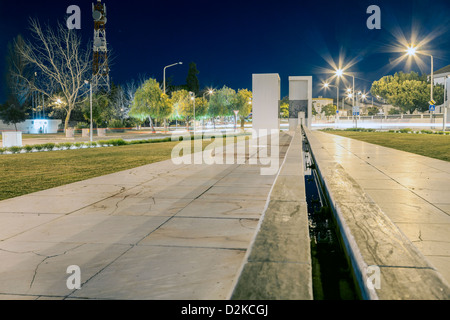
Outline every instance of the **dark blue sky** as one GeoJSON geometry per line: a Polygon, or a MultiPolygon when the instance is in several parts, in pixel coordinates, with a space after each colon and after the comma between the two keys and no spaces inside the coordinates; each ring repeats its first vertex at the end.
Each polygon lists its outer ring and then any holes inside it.
{"type": "MultiPolygon", "coordinates": [[[[111,75],[113,81],[122,84],[141,75],[162,79],[163,67],[182,60],[184,65],[168,69],[167,76],[173,76],[175,84],[184,84],[187,74],[189,62],[195,62],[200,72],[199,77],[202,87],[208,86],[218,88],[226,85],[234,89],[246,88],[251,89],[252,73],[279,73],[282,81],[282,96],[288,95],[288,76],[314,75],[315,95],[334,96],[333,91],[319,91],[321,82],[329,76],[325,73],[333,59],[337,64],[341,56],[345,65],[351,61],[355,62],[348,71],[355,74],[357,89],[369,91],[372,81],[401,70],[405,71],[430,72],[429,58],[423,57],[423,65],[401,63],[396,65],[392,62],[402,54],[392,51],[400,33],[408,40],[415,29],[419,40],[432,36],[432,40],[423,48],[435,55],[435,70],[450,64],[450,0],[398,0],[392,1],[364,0],[264,1],[235,0],[185,1],[132,1],[104,0],[108,10],[107,39],[114,56],[111,75]],[[369,30],[365,25],[370,15],[365,12],[372,3],[381,9],[381,30],[369,30]]],[[[0,72],[4,69],[4,55],[7,43],[19,33],[29,39],[28,22],[29,17],[38,18],[42,24],[46,23],[55,24],[56,20],[64,21],[68,5],[79,5],[82,11],[82,37],[86,42],[93,37],[93,24],[91,12],[92,0],[74,0],[10,1],[0,0],[0,72]]]]}

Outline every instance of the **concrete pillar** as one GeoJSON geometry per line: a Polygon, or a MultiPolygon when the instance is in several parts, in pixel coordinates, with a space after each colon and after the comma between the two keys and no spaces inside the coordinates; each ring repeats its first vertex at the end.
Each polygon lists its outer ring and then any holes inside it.
{"type": "Polygon", "coordinates": [[[301,125],[305,126],[306,124],[306,116],[305,112],[299,112],[298,115],[298,123],[299,127],[301,125]]]}
{"type": "Polygon", "coordinates": [[[290,105],[289,109],[290,113],[289,130],[295,130],[298,124],[299,119],[298,118],[300,112],[303,112],[305,115],[305,123],[306,127],[311,128],[312,120],[312,76],[302,76],[300,77],[289,77],[289,93],[290,105]]]}
{"type": "Polygon", "coordinates": [[[252,113],[253,119],[253,128],[257,133],[261,130],[266,130],[270,134],[271,130],[280,130],[280,109],[279,105],[281,92],[280,88],[281,84],[280,78],[278,74],[253,74],[253,109],[252,113]]]}

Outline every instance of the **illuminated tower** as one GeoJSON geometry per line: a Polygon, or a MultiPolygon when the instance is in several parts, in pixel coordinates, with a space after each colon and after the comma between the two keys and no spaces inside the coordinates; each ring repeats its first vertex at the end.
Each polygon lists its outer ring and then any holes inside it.
{"type": "Polygon", "coordinates": [[[108,53],[106,37],[106,30],[105,26],[107,22],[106,4],[102,4],[100,0],[98,0],[96,4],[93,4],[94,33],[93,52],[93,86],[96,90],[101,89],[109,92],[110,88],[110,83],[108,59],[108,53]]]}

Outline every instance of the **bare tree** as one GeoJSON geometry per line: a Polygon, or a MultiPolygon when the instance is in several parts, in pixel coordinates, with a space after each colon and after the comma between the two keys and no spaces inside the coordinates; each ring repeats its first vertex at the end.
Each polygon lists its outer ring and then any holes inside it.
{"type": "Polygon", "coordinates": [[[75,29],[73,30],[68,29],[66,25],[59,23],[54,31],[49,25],[44,30],[37,20],[30,19],[30,27],[34,41],[26,41],[24,45],[19,47],[19,51],[25,61],[36,70],[35,77],[29,78],[24,78],[31,91],[37,91],[45,94],[46,96],[51,97],[54,92],[60,92],[67,104],[65,108],[66,112],[65,125],[65,129],[67,129],[71,114],[76,106],[78,100],[84,96],[88,91],[85,85],[85,80],[91,80],[92,76],[92,51],[89,43],[85,50],[81,49],[81,38],[75,29]]]}
{"type": "Polygon", "coordinates": [[[30,76],[29,69],[26,61],[23,59],[21,54],[19,53],[21,48],[25,45],[25,43],[21,35],[18,35],[14,40],[12,44],[8,44],[8,52],[6,58],[7,67],[6,78],[6,82],[8,90],[8,96],[12,97],[16,101],[20,107],[23,107],[27,100],[30,94],[30,92],[26,82],[23,78],[29,78],[30,76]]]}

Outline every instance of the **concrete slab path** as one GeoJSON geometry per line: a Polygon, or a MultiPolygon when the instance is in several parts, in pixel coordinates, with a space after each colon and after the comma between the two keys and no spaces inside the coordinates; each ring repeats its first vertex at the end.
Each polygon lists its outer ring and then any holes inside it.
{"type": "MultiPolygon", "coordinates": [[[[256,230],[276,176],[263,176],[260,169],[267,166],[258,164],[206,165],[176,165],[169,160],[0,202],[0,299],[89,299],[222,300],[228,297],[256,230]],[[81,290],[70,290],[67,286],[67,267],[79,266],[81,273],[81,290]]],[[[281,135],[280,158],[283,159],[292,136],[281,135]]]]}
{"type": "Polygon", "coordinates": [[[443,161],[375,145],[322,132],[312,131],[313,136],[319,140],[325,151],[332,160],[340,164],[345,170],[361,187],[364,191],[382,210],[408,239],[412,242],[438,272],[450,283],[450,190],[448,186],[450,181],[450,163],[443,161]]]}

